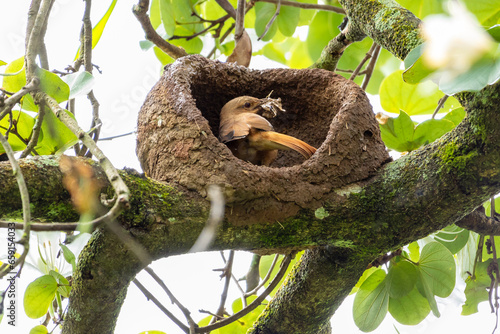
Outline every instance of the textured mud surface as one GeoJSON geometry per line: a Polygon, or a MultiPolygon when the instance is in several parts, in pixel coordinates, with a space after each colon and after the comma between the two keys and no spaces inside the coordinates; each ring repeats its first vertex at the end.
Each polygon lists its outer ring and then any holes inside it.
{"type": "Polygon", "coordinates": [[[149,176],[157,180],[178,184],[205,197],[208,184],[218,184],[223,187],[228,207],[226,216],[231,223],[246,224],[257,222],[272,222],[294,215],[302,208],[316,209],[335,189],[367,178],[389,158],[380,136],[379,129],[367,97],[357,85],[329,71],[314,69],[295,70],[289,69],[252,70],[239,66],[211,61],[196,55],[181,58],[166,68],[165,73],[148,95],[139,115],[137,153],[144,170],[149,176]],[[219,112],[224,104],[235,97],[246,95],[262,98],[267,96],[272,91],[272,98],[281,98],[283,107],[286,112],[271,120],[276,131],[294,136],[316,147],[318,151],[306,162],[297,152],[283,150],[271,167],[256,166],[234,157],[226,146],[218,141],[219,112]]]}

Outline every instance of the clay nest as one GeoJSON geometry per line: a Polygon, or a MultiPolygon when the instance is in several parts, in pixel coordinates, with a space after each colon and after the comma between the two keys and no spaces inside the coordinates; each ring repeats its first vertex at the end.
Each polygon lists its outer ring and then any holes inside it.
{"type": "Polygon", "coordinates": [[[328,71],[316,69],[284,69],[252,70],[237,65],[208,60],[202,56],[193,55],[179,59],[173,64],[166,67],[164,74],[148,95],[140,111],[138,123],[137,154],[145,174],[157,180],[178,184],[204,197],[209,184],[216,184],[222,187],[227,203],[226,217],[230,222],[241,224],[260,222],[272,222],[294,215],[301,209],[316,209],[338,189],[371,176],[389,157],[380,136],[380,131],[367,97],[360,87],[340,76],[328,71]],[[224,104],[235,97],[247,95],[259,98],[266,97],[271,91],[274,98],[280,97],[286,112],[271,120],[276,131],[296,137],[318,148],[317,152],[307,161],[295,151],[280,151],[278,157],[270,167],[252,165],[233,156],[230,150],[218,140],[219,113],[224,104]]]}

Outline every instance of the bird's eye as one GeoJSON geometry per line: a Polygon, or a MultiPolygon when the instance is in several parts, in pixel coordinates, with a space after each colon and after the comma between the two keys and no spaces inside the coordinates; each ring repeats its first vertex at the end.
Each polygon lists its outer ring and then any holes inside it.
{"type": "Polygon", "coordinates": [[[245,108],[249,108],[251,105],[252,104],[248,102],[247,101],[244,105],[245,108]]]}

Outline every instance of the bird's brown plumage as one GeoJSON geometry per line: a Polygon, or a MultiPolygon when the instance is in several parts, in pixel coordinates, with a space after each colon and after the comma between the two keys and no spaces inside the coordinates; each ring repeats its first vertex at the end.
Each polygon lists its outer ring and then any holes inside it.
{"type": "Polygon", "coordinates": [[[222,109],[220,115],[219,139],[229,147],[235,156],[241,159],[257,165],[270,165],[277,155],[277,149],[285,150],[292,149],[298,152],[307,159],[313,155],[316,149],[308,144],[294,137],[274,132],[270,122],[259,114],[267,114],[262,106],[267,99],[259,99],[248,96],[242,96],[229,101],[222,109]]]}

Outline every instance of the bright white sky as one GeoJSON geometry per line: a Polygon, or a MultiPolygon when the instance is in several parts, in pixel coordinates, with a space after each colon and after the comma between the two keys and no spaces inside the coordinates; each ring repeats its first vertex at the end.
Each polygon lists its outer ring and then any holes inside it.
{"type": "MultiPolygon", "coordinates": [[[[103,123],[101,138],[125,133],[135,130],[138,111],[147,93],[158,79],[161,67],[152,52],[142,52],[138,44],[144,35],[131,10],[135,2],[130,0],[123,0],[118,2],[102,37],[93,54],[93,62],[103,70],[102,76],[94,71],[97,80],[94,91],[101,106],[100,113],[103,123]]],[[[189,309],[196,321],[204,317],[198,310],[203,309],[214,311],[218,304],[223,282],[219,280],[218,273],[211,270],[223,266],[220,255],[216,252],[207,254],[173,257],[156,262],[153,267],[177,298],[189,309]]],[[[462,293],[457,291],[440,306],[441,319],[430,316],[416,328],[400,325],[387,316],[383,323],[374,333],[396,333],[393,324],[402,333],[424,333],[428,334],[447,333],[491,332],[494,326],[494,317],[490,315],[487,303],[481,303],[479,315],[464,317],[459,316],[464,298],[462,293]]],[[[51,69],[63,70],[66,65],[71,64],[79,44],[79,38],[84,1],[56,0],[51,16],[46,41],[51,69]]],[[[148,330],[161,330],[170,334],[183,333],[150,302],[132,284],[119,318],[116,333],[137,333],[148,330]]],[[[12,1],[0,0],[0,59],[9,62],[24,55],[24,36],[29,0],[12,1]]],[[[135,153],[135,136],[128,136],[99,144],[117,168],[128,167],[140,169],[135,153]]],[[[22,297],[27,284],[39,275],[34,269],[25,268],[18,289],[19,296],[18,327],[7,326],[5,317],[0,326],[0,333],[28,333],[30,328],[41,322],[25,317],[22,307],[22,297]]],[[[333,318],[334,330],[339,333],[360,333],[352,319],[352,298],[349,297],[333,318]]],[[[183,319],[183,317],[149,278],[147,274],[141,273],[137,278],[157,295],[164,305],[183,319]]],[[[90,106],[85,98],[81,98],[77,111],[77,118],[83,128],[88,129],[90,121],[90,106]]],[[[236,259],[236,277],[243,277],[252,256],[247,253],[238,253],[236,259]]],[[[92,23],[96,24],[109,5],[110,1],[93,1],[92,23]]],[[[272,62],[254,61],[251,66],[262,68],[275,66],[272,62]]],[[[6,245],[4,231],[0,231],[0,254],[5,253],[6,245]]],[[[235,288],[228,298],[229,303],[239,296],[235,288]]],[[[1,281],[0,288],[5,289],[5,281],[1,281]]]]}

